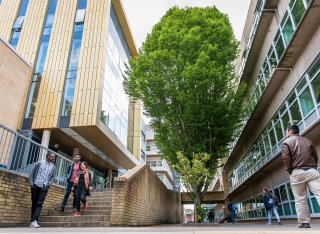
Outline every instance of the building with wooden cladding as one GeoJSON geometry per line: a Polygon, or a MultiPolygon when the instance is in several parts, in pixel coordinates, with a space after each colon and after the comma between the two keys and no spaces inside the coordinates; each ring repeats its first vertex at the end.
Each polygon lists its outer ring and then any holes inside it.
{"type": "Polygon", "coordinates": [[[0,4],[0,36],[15,49],[17,53],[23,56],[27,63],[31,65],[31,74],[24,94],[20,120],[16,130],[50,148],[55,144],[59,144],[59,152],[69,157],[78,152],[89,164],[103,175],[111,175],[112,171],[116,171],[120,169],[129,169],[140,163],[141,113],[141,103],[130,103],[129,98],[125,93],[122,84],[122,73],[129,58],[137,55],[135,44],[120,0],[2,0],[0,4]]]}

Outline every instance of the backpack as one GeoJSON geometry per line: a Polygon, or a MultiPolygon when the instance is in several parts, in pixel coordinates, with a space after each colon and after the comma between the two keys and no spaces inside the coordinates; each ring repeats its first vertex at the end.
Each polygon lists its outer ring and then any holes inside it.
{"type": "Polygon", "coordinates": [[[276,198],[278,197],[272,196],[274,202],[274,206],[278,207],[279,205],[279,200],[276,198]]]}
{"type": "Polygon", "coordinates": [[[232,203],[231,207],[231,211],[233,211],[233,212],[237,210],[238,208],[236,204],[234,203],[232,203]]]}

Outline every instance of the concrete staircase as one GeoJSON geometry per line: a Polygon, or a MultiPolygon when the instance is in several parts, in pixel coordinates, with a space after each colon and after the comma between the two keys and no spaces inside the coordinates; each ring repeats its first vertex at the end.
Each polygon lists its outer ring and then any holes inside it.
{"type": "Polygon", "coordinates": [[[66,207],[64,212],[55,211],[51,211],[44,213],[40,216],[39,225],[42,227],[105,227],[110,226],[111,209],[112,195],[112,189],[101,192],[91,192],[91,196],[87,197],[88,206],[88,210],[85,212],[82,211],[82,202],[81,205],[81,216],[73,216],[74,210],[68,205],[72,203],[72,198],[70,195],[69,201],[66,207]]]}

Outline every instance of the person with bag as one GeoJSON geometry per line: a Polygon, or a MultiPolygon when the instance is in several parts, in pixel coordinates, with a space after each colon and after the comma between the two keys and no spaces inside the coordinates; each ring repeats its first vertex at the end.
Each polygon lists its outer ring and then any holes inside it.
{"type": "Polygon", "coordinates": [[[54,163],[55,159],[55,154],[49,151],[46,155],[46,160],[35,163],[29,176],[28,183],[31,188],[31,197],[32,203],[30,228],[39,228],[38,220],[42,209],[43,204],[47,195],[49,189],[52,184],[54,179],[55,169],[54,163]]]}
{"type": "Polygon", "coordinates": [[[268,219],[268,223],[266,224],[271,225],[272,223],[272,210],[275,215],[277,219],[278,223],[278,225],[281,225],[281,221],[278,212],[278,199],[270,193],[268,189],[267,188],[263,188],[263,201],[265,208],[267,212],[268,219]]]}
{"type": "MultiPolygon", "coordinates": [[[[71,193],[71,188],[73,187],[74,183],[75,180],[78,174],[78,172],[80,168],[80,163],[81,157],[79,153],[74,155],[74,163],[69,165],[67,168],[66,176],[67,180],[66,192],[65,193],[62,203],[60,207],[60,208],[55,209],[58,211],[64,212],[64,209],[67,203],[69,197],[71,193]]],[[[77,208],[76,207],[76,200],[74,195],[73,200],[73,209],[77,208]]]]}
{"type": "Polygon", "coordinates": [[[318,164],[318,155],[315,147],[312,141],[299,135],[299,125],[292,124],[287,127],[286,134],[287,139],[283,141],[282,157],[285,169],[290,175],[290,183],[295,200],[295,204],[298,221],[298,228],[310,228],[310,213],[307,200],[308,188],[313,193],[319,204],[320,204],[320,175],[317,170],[318,164]]]}
{"type": "Polygon", "coordinates": [[[90,184],[90,174],[89,172],[87,163],[84,161],[80,163],[80,169],[74,183],[74,186],[72,187],[72,191],[73,189],[76,200],[76,211],[73,216],[80,216],[80,200],[83,204],[83,212],[87,211],[88,207],[87,201],[86,200],[86,196],[90,196],[90,190],[89,192],[90,184]]]}
{"type": "Polygon", "coordinates": [[[238,208],[236,204],[232,202],[231,198],[229,201],[228,207],[230,214],[230,219],[233,224],[235,224],[235,220],[236,212],[238,208]]]}

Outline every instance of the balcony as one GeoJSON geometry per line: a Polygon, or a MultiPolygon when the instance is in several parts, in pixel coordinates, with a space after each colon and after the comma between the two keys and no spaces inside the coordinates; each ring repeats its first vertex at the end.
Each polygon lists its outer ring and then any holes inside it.
{"type": "Polygon", "coordinates": [[[263,0],[259,3],[261,4],[261,9],[257,9],[251,30],[249,35],[249,39],[246,45],[244,55],[242,59],[240,68],[239,73],[240,81],[248,81],[249,77],[251,76],[251,72],[255,65],[262,44],[268,31],[268,29],[276,11],[276,9],[280,0],[263,0]]]}
{"type": "Polygon", "coordinates": [[[256,128],[256,124],[260,121],[265,109],[267,109],[274,96],[279,90],[281,86],[285,79],[291,71],[291,69],[299,59],[302,52],[310,41],[313,35],[316,31],[320,24],[320,17],[319,13],[320,7],[320,0],[313,0],[305,11],[290,41],[272,74],[269,82],[248,119],[247,123],[244,126],[243,130],[238,139],[231,153],[226,165],[228,167],[232,167],[231,162],[243,149],[243,145],[247,140],[247,136],[253,134],[253,132],[256,128]]]}

